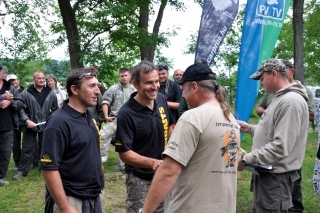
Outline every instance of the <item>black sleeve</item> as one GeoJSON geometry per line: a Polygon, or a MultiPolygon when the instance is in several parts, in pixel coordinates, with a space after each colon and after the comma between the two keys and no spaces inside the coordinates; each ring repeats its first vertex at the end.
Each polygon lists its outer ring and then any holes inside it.
{"type": "Polygon", "coordinates": [[[176,102],[178,102],[179,103],[181,99],[182,95],[182,91],[180,87],[181,86],[177,84],[173,84],[174,91],[175,101],[176,102]]]}
{"type": "Polygon", "coordinates": [[[132,149],[132,146],[134,134],[134,124],[130,122],[130,120],[128,117],[128,115],[126,115],[122,112],[120,110],[117,116],[117,128],[116,132],[115,151],[118,152],[124,152],[128,151],[132,149]]]}
{"type": "Polygon", "coordinates": [[[19,111],[20,109],[24,108],[24,103],[17,89],[12,86],[10,86],[10,92],[13,94],[14,98],[11,102],[10,107],[12,107],[15,111],[19,111]]]}

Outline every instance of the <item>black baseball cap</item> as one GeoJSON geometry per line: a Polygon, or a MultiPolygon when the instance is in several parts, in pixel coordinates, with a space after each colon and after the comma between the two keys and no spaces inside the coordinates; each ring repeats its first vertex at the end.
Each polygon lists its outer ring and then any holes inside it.
{"type": "Polygon", "coordinates": [[[197,60],[196,63],[188,67],[185,71],[182,77],[177,83],[181,85],[182,84],[185,82],[189,81],[193,81],[212,80],[216,80],[216,75],[211,69],[206,62],[206,61],[201,60],[197,60]]]}

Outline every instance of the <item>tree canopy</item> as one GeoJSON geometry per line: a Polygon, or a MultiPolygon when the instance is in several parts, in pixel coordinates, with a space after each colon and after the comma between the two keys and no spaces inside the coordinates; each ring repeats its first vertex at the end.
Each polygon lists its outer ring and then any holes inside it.
{"type": "MultiPolygon", "coordinates": [[[[99,72],[99,78],[108,84],[112,84],[117,78],[115,74],[120,67],[130,67],[140,59],[146,59],[153,61],[155,57],[155,53],[158,53],[157,59],[163,60],[162,52],[157,51],[160,47],[169,45],[168,37],[176,33],[174,29],[165,32],[161,32],[160,28],[164,10],[168,7],[178,10],[185,10],[184,1],[174,0],[82,0],[60,0],[56,1],[34,0],[3,0],[1,17],[2,23],[1,29],[6,26],[14,32],[14,36],[4,35],[0,37],[7,51],[2,51],[2,56],[16,60],[26,61],[39,60],[44,60],[48,58],[47,54],[52,49],[67,43],[70,60],[70,66],[74,68],[92,65],[98,68],[99,72]],[[156,17],[153,24],[151,17],[156,17]]],[[[14,73],[17,69],[10,67],[14,73]]],[[[60,55],[64,55],[63,50],[60,55]]]]}

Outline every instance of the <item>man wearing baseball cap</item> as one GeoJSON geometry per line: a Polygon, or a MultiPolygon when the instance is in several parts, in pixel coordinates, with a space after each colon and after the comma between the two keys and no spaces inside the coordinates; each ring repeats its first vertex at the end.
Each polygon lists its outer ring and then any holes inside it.
{"type": "Polygon", "coordinates": [[[4,179],[5,178],[9,165],[12,147],[14,130],[18,128],[18,112],[24,105],[18,92],[14,87],[10,85],[10,83],[6,81],[4,77],[4,73],[1,64],[0,67],[0,125],[0,186],[5,186],[10,183],[4,179]]]}
{"type": "MultiPolygon", "coordinates": [[[[13,159],[15,163],[15,166],[10,170],[16,171],[18,170],[19,162],[20,164],[21,146],[21,126],[25,124],[24,123],[23,121],[19,121],[19,128],[14,130],[13,140],[12,151],[13,155],[13,159]]],[[[24,87],[20,85],[20,81],[16,75],[15,74],[11,74],[6,77],[6,80],[11,83],[12,86],[16,88],[20,95],[24,88],[24,87]]]]}
{"type": "Polygon", "coordinates": [[[206,63],[201,61],[188,67],[179,82],[182,86],[183,92],[183,96],[186,100],[190,109],[182,114],[176,125],[174,130],[162,155],[164,159],[153,179],[143,208],[139,212],[146,213],[153,213],[158,204],[165,198],[165,207],[164,212],[168,213],[183,212],[236,212],[237,167],[240,134],[237,122],[231,112],[231,108],[226,99],[226,94],[222,86],[217,84],[215,75],[206,63]]]}
{"type": "MultiPolygon", "coordinates": [[[[292,212],[303,212],[304,209],[302,201],[301,180],[301,178],[300,178],[294,182],[294,186],[292,194],[292,201],[294,206],[293,207],[289,209],[289,213],[292,212]]],[[[271,103],[274,96],[274,94],[269,93],[265,93],[258,105],[256,109],[258,116],[262,116],[264,112],[271,103]]],[[[309,112],[309,121],[314,121],[315,107],[315,102],[314,97],[311,91],[308,87],[304,86],[306,90],[308,97],[308,101],[307,101],[309,112]]],[[[295,81],[294,76],[295,71],[294,66],[289,60],[282,59],[282,61],[285,65],[287,76],[289,83],[293,83],[295,81]]],[[[299,169],[298,172],[301,177],[301,169],[299,169]]]]}
{"type": "Polygon", "coordinates": [[[273,170],[266,172],[259,172],[259,174],[253,174],[253,212],[260,212],[264,213],[271,212],[287,212],[289,208],[293,206],[291,196],[293,188],[293,182],[300,178],[298,171],[301,167],[303,162],[307,138],[307,132],[309,121],[309,114],[307,102],[308,98],[305,88],[298,80],[290,84],[286,70],[286,66],[281,59],[270,59],[263,62],[257,71],[249,77],[255,80],[260,80],[260,83],[264,88],[266,92],[274,94],[274,98],[269,106],[264,112],[257,125],[251,125],[243,121],[238,121],[241,132],[247,132],[253,136],[252,151],[242,156],[238,164],[238,171],[243,170],[245,166],[251,164],[272,165],[273,170]]]}

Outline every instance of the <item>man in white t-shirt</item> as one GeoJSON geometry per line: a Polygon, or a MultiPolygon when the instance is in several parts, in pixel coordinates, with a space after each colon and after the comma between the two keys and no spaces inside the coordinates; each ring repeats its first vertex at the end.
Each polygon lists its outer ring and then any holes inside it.
{"type": "Polygon", "coordinates": [[[143,208],[139,212],[146,213],[152,213],[161,201],[165,199],[165,207],[164,212],[168,213],[181,212],[221,212],[236,213],[237,167],[240,137],[239,129],[236,121],[231,112],[231,108],[226,99],[226,94],[223,88],[217,84],[215,75],[206,63],[202,61],[198,61],[197,63],[188,67],[179,83],[182,87],[183,91],[183,96],[186,100],[190,109],[183,114],[178,121],[165,149],[163,153],[164,160],[154,177],[143,208]]]}

